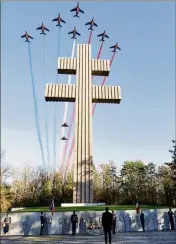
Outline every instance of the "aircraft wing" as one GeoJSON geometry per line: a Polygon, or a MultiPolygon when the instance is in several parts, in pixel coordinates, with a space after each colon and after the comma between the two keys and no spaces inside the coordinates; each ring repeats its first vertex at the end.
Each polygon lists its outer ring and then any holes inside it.
{"type": "Polygon", "coordinates": [[[115,48],[117,46],[115,45],[113,46],[109,47],[111,48],[115,48]]]}
{"type": "Polygon", "coordinates": [[[51,21],[58,21],[58,18],[56,18],[51,21]]]}
{"type": "Polygon", "coordinates": [[[41,26],[36,29],[37,30],[41,30],[42,28],[42,26],[41,26]]]}
{"type": "Polygon", "coordinates": [[[84,14],[84,11],[80,9],[79,10],[80,12],[84,14]]]}
{"type": "Polygon", "coordinates": [[[93,25],[97,27],[99,26],[94,22],[93,21],[93,25]]]}
{"type": "Polygon", "coordinates": [[[73,8],[75,9],[71,9],[70,12],[73,12],[77,10],[77,8],[73,8]]]}
{"type": "Polygon", "coordinates": [[[69,34],[73,34],[75,32],[73,31],[69,32],[67,33],[69,34]]]}
{"type": "Polygon", "coordinates": [[[90,25],[91,24],[91,20],[90,22],[88,22],[84,25],[90,25]]]}
{"type": "Polygon", "coordinates": [[[32,39],[33,39],[33,37],[29,35],[27,36],[32,39]]]}
{"type": "Polygon", "coordinates": [[[76,32],[76,34],[80,36],[80,33],[76,32]]]}
{"type": "Polygon", "coordinates": [[[104,33],[97,35],[97,37],[103,36],[104,33]]]}
{"type": "Polygon", "coordinates": [[[60,18],[61,22],[65,23],[67,22],[62,19],[61,20],[60,18]]]}
{"type": "Polygon", "coordinates": [[[109,38],[109,36],[105,34],[105,37],[108,38],[109,38]]]}
{"type": "Polygon", "coordinates": [[[26,37],[26,34],[25,34],[20,37],[22,38],[26,37]]]}
{"type": "Polygon", "coordinates": [[[120,47],[116,47],[120,50],[122,49],[120,47]]]}
{"type": "Polygon", "coordinates": [[[50,31],[48,28],[44,27],[45,30],[50,31]]]}

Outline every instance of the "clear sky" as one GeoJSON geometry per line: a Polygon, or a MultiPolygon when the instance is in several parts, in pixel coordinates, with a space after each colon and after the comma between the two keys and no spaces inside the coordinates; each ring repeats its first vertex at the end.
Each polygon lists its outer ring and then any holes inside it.
{"type": "MultiPolygon", "coordinates": [[[[51,82],[56,83],[57,49],[58,31],[52,19],[57,17],[59,11],[66,22],[61,31],[60,42],[60,56],[71,56],[72,42],[67,33],[76,25],[77,30],[82,34],[77,43],[87,43],[89,34],[84,24],[94,16],[99,27],[95,29],[92,39],[92,56],[96,58],[100,44],[97,34],[106,29],[110,39],[105,42],[101,57],[110,59],[112,54],[108,48],[118,41],[122,50],[118,52],[113,63],[110,75],[106,82],[107,85],[120,85],[122,90],[122,100],[120,105],[98,104],[93,119],[93,155],[95,164],[107,163],[108,159],[114,160],[119,167],[125,160],[133,160],[140,159],[147,163],[152,161],[158,165],[170,160],[171,156],[167,150],[173,146],[171,141],[175,136],[175,2],[137,2],[133,3],[125,2],[81,2],[80,6],[86,13],[79,19],[73,17],[69,10],[76,6],[76,2],[3,2],[2,6],[1,47],[1,59],[2,63],[1,76],[1,96],[2,101],[1,110],[1,134],[2,149],[6,151],[6,161],[16,167],[28,163],[32,165],[41,164],[41,157],[35,127],[33,101],[27,49],[27,44],[20,37],[26,29],[34,38],[31,47],[34,76],[38,101],[39,117],[44,147],[45,149],[44,110],[44,92],[45,82],[51,82]],[[35,30],[43,22],[51,31],[46,37],[46,81],[44,80],[43,67],[42,36],[35,30]]],[[[59,103],[57,107],[57,120],[58,124],[57,141],[57,158],[59,150],[61,131],[61,126],[65,104],[59,103]]],[[[54,103],[48,105],[49,139],[50,151],[52,155],[53,139],[53,119],[54,103]]],[[[67,76],[59,75],[59,83],[67,83],[67,76]]],[[[100,84],[103,78],[95,78],[93,84],[100,84]]],[[[69,121],[73,105],[69,103],[69,121]]]]}

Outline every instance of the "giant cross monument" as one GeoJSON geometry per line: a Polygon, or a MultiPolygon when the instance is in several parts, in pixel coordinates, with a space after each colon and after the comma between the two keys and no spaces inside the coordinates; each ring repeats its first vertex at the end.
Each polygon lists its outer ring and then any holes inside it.
{"type": "Polygon", "coordinates": [[[93,59],[91,57],[91,44],[77,44],[77,58],[58,58],[58,74],[67,74],[76,75],[76,85],[58,84],[46,84],[45,95],[45,101],[62,102],[75,102],[75,142],[74,155],[73,198],[73,203],[93,203],[92,164],[92,103],[120,103],[121,99],[121,91],[119,86],[104,86],[92,85],[92,75],[97,76],[108,76],[110,71],[109,60],[93,59]]]}

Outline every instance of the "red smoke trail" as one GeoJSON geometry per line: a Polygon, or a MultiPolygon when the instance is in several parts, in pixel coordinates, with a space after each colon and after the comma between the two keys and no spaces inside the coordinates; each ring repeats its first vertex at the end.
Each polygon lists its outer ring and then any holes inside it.
{"type": "Polygon", "coordinates": [[[101,58],[100,57],[101,51],[102,53],[103,43],[104,43],[103,40],[99,49],[98,56],[97,54],[97,59],[101,58]]]}
{"type": "Polygon", "coordinates": [[[92,29],[89,36],[88,44],[92,43],[91,42],[92,34],[92,29]]]}
{"type": "MultiPolygon", "coordinates": [[[[112,64],[116,53],[114,51],[114,55],[113,53],[111,60],[110,61],[110,68],[112,64]]],[[[102,87],[105,83],[107,78],[107,77],[108,76],[105,76],[101,84],[102,87]]],[[[95,104],[93,105],[92,116],[94,114],[95,110],[97,104],[95,104]]]]}
{"type": "MultiPolygon", "coordinates": [[[[64,165],[66,154],[68,146],[68,144],[70,137],[72,129],[74,119],[75,111],[75,104],[72,112],[70,121],[69,126],[68,134],[67,135],[67,139],[68,139],[65,145],[63,153],[63,158],[62,156],[63,160],[63,165],[64,165]]],[[[92,43],[91,42],[92,36],[92,32],[93,32],[91,29],[88,40],[88,44],[92,43]]],[[[66,169],[65,174],[68,168],[67,163],[66,165],[66,169]]],[[[100,48],[102,49],[102,44],[100,48]]],[[[100,51],[102,50],[99,50],[100,54],[101,53],[100,51]]],[[[74,143],[74,140],[73,141],[74,143]]],[[[74,144],[73,145],[74,147],[74,144]]]]}
{"type": "MultiPolygon", "coordinates": [[[[66,171],[64,172],[67,172],[69,166],[70,158],[71,158],[74,147],[74,136],[71,144],[71,146],[68,157],[66,164],[66,171]]],[[[103,45],[104,42],[102,40],[102,42],[99,49],[97,57],[97,59],[99,59],[102,51],[103,45]]],[[[74,119],[75,106],[74,108],[74,112],[72,114],[73,119],[74,119]]],[[[64,155],[66,155],[66,150],[64,150],[64,155]]],[[[72,125],[69,127],[72,128],[72,125]]],[[[90,35],[91,37],[91,32],[90,35]]],[[[110,63],[111,65],[111,60],[110,63]]],[[[93,75],[92,78],[93,80],[93,75]]],[[[73,124],[73,120],[72,121],[73,124]]],[[[69,130],[71,131],[71,129],[69,130]]],[[[71,134],[71,132],[69,133],[71,134]]],[[[90,40],[90,37],[89,38],[90,40]]],[[[68,146],[68,143],[67,144],[68,146]]]]}

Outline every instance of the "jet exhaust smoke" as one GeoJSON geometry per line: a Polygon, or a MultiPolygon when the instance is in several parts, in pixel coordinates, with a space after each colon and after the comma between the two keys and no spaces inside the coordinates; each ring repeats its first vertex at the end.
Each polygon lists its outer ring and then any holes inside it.
{"type": "Polygon", "coordinates": [[[93,30],[91,30],[90,33],[88,43],[89,45],[91,42],[92,34],[93,30]]]}
{"type": "MultiPolygon", "coordinates": [[[[50,165],[49,166],[50,160],[49,145],[48,127],[48,118],[47,107],[48,105],[45,101],[45,135],[46,143],[47,159],[47,169],[48,169],[50,165]]],[[[45,35],[43,35],[43,50],[44,66],[44,82],[46,82],[46,57],[45,42],[45,35]]]]}
{"type": "MultiPolygon", "coordinates": [[[[55,103],[54,106],[54,124],[53,129],[54,127],[53,136],[53,148],[54,164],[54,168],[56,168],[56,150],[57,134],[57,103],[55,103]]],[[[60,51],[60,36],[61,28],[59,25],[58,32],[58,37],[57,41],[58,45],[57,50],[57,57],[59,57],[60,51]]],[[[56,74],[56,80],[58,84],[59,82],[59,77],[57,73],[56,74]]]]}
{"type": "Polygon", "coordinates": [[[34,113],[36,128],[38,140],[40,148],[42,160],[44,167],[45,168],[44,152],[43,149],[42,141],[41,137],[39,121],[38,116],[37,98],[36,96],[35,85],[32,66],[31,52],[30,48],[30,44],[28,41],[28,50],[29,58],[30,72],[31,76],[32,90],[34,106],[34,113]]]}
{"type": "MultiPolygon", "coordinates": [[[[61,170],[63,170],[63,164],[64,166],[63,157],[65,156],[62,156],[63,148],[63,141],[61,141],[60,144],[60,158],[61,170]]],[[[64,109],[63,123],[65,123],[67,119],[68,109],[68,102],[65,102],[64,109]]],[[[72,51],[71,58],[73,58],[74,57],[75,49],[76,40],[74,38],[73,42],[72,51]]],[[[65,127],[62,127],[61,133],[61,137],[63,137],[65,132],[65,127]]],[[[69,75],[68,78],[68,85],[72,84],[71,83],[71,81],[72,75],[69,75]]]]}

